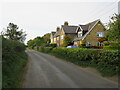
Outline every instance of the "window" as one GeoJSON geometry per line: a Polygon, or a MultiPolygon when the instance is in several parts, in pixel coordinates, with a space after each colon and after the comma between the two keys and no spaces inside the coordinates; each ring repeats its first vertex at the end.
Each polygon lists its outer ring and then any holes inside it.
{"type": "Polygon", "coordinates": [[[74,42],[74,45],[77,45],[77,42],[74,42]]]}
{"type": "Polygon", "coordinates": [[[105,33],[101,32],[97,32],[97,37],[104,37],[103,33],[104,34],[105,33]]]}
{"type": "Polygon", "coordinates": [[[57,40],[59,40],[59,37],[57,37],[57,40]]]}
{"type": "Polygon", "coordinates": [[[64,35],[61,35],[61,39],[64,39],[64,35]]]}
{"type": "Polygon", "coordinates": [[[82,37],[82,31],[79,31],[78,33],[78,37],[82,37]]]}
{"type": "Polygon", "coordinates": [[[56,38],[54,38],[55,43],[56,42],[56,38]]]}
{"type": "Polygon", "coordinates": [[[97,46],[102,46],[102,43],[101,42],[97,42],[97,46]]]}
{"type": "Polygon", "coordinates": [[[51,43],[53,43],[53,39],[51,39],[51,43]]]}
{"type": "Polygon", "coordinates": [[[87,46],[91,46],[91,42],[87,42],[86,45],[87,46]]]}

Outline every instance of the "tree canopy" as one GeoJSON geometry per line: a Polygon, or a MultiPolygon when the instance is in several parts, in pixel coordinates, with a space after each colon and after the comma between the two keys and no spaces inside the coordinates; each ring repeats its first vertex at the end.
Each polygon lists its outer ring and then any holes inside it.
{"type": "Polygon", "coordinates": [[[120,41],[118,40],[120,36],[120,14],[114,14],[113,18],[112,16],[111,19],[108,25],[109,30],[108,28],[107,32],[107,39],[110,41],[120,41]]]}
{"type": "Polygon", "coordinates": [[[64,37],[63,46],[67,46],[71,44],[71,41],[69,35],[65,35],[64,37]]]}
{"type": "Polygon", "coordinates": [[[7,37],[9,39],[21,42],[25,42],[23,41],[27,38],[25,38],[27,34],[26,35],[24,31],[23,33],[23,29],[19,30],[18,31],[19,27],[13,23],[9,23],[8,27],[7,27],[6,31],[5,31],[3,36],[7,37]]]}
{"type": "Polygon", "coordinates": [[[36,46],[48,46],[50,43],[50,33],[49,33],[45,34],[45,35],[41,37],[37,37],[32,40],[29,40],[27,43],[28,47],[30,48],[34,48],[36,46]]]}

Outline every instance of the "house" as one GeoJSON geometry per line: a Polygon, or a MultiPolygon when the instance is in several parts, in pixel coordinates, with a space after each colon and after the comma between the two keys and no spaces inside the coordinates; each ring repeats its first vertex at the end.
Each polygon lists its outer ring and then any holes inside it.
{"type": "Polygon", "coordinates": [[[51,32],[51,33],[50,37],[51,43],[56,43],[56,39],[55,41],[54,36],[56,32],[51,32]]]}
{"type": "Polygon", "coordinates": [[[98,40],[101,38],[105,36],[105,30],[106,30],[104,26],[101,22],[100,20],[96,20],[94,21],[84,25],[72,26],[74,25],[69,25],[68,22],[65,22],[63,26],[62,24],[61,27],[56,29],[56,32],[51,32],[51,43],[54,43],[58,45],[56,46],[61,46],[63,44],[64,40],[64,36],[67,35],[70,37],[71,43],[72,44],[78,46],[84,43],[86,46],[100,46],[102,45],[100,41],[98,40]]]}
{"type": "Polygon", "coordinates": [[[64,25],[61,25],[61,28],[58,28],[56,29],[56,32],[53,37],[53,32],[51,32],[51,37],[54,38],[54,42],[52,42],[53,40],[51,39],[51,43],[56,43],[57,44],[57,46],[60,46],[63,45],[64,37],[65,35],[68,35],[70,37],[71,43],[73,43],[74,37],[76,36],[76,30],[78,26],[72,26],[72,25],[68,25],[68,23],[66,22],[64,23],[64,25]],[[56,40],[55,40],[56,39],[56,40]]]}
{"type": "Polygon", "coordinates": [[[105,30],[106,30],[104,26],[99,19],[97,20],[92,22],[85,25],[79,25],[76,31],[77,35],[76,34],[76,38],[74,38],[74,45],[78,46],[79,45],[83,44],[83,43],[87,46],[102,46],[101,42],[98,40],[104,37],[105,35],[105,30]]]}

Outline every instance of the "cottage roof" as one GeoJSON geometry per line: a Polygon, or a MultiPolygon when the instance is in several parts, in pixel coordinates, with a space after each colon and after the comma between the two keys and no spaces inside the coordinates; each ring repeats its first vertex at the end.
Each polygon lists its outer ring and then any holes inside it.
{"type": "Polygon", "coordinates": [[[76,33],[76,30],[78,26],[73,26],[63,25],[61,26],[65,33],[71,33],[69,34],[73,33],[76,33]]]}
{"type": "MultiPolygon", "coordinates": [[[[96,20],[85,25],[79,25],[79,27],[81,27],[83,31],[87,31],[86,32],[81,38],[76,37],[75,39],[74,37],[74,41],[81,40],[83,40],[92,29],[100,20],[98,20],[100,19],[96,20]]],[[[78,30],[78,29],[77,28],[77,30],[78,30]]]]}

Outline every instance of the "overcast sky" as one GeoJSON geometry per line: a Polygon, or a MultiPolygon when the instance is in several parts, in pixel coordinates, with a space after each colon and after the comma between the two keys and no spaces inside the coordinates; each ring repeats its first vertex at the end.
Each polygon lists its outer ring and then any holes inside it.
{"type": "Polygon", "coordinates": [[[103,22],[101,23],[108,23],[108,22],[110,18],[114,13],[118,13],[118,2],[119,0],[79,0],[65,0],[67,1],[58,0],[57,2],[54,0],[49,0],[49,3],[48,0],[39,0],[41,1],[35,0],[17,0],[19,1],[11,0],[4,0],[3,2],[2,0],[0,16],[2,21],[0,21],[1,28],[0,32],[3,28],[6,28],[10,22],[18,25],[20,29],[23,29],[27,34],[27,38],[25,42],[26,42],[30,39],[32,39],[38,36],[42,36],[46,33],[50,33],[51,31],[55,31],[57,26],[61,26],[64,22],[64,21],[68,21],[69,23],[69,25],[73,25],[84,24],[88,23],[97,19],[99,19],[103,22]]]}

